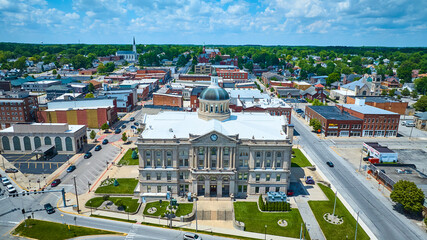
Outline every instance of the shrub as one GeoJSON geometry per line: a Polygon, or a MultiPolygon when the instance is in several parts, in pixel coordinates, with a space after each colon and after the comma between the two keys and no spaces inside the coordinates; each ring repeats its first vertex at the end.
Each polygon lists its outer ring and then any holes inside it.
{"type": "Polygon", "coordinates": [[[108,200],[110,196],[108,195],[103,195],[103,200],[106,201],[108,200]]]}

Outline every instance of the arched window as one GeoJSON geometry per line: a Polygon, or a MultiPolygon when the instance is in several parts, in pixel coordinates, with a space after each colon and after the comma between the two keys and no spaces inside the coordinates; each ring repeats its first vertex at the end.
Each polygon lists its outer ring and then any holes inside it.
{"type": "Polygon", "coordinates": [[[44,139],[45,145],[52,145],[52,142],[50,137],[45,137],[44,139]]]}
{"type": "Polygon", "coordinates": [[[208,105],[207,104],[203,104],[205,105],[205,112],[208,112],[208,105]]]}
{"type": "Polygon", "coordinates": [[[41,139],[37,136],[35,137],[34,138],[34,144],[36,150],[38,148],[41,147],[41,139]]]}
{"type": "Polygon", "coordinates": [[[26,136],[23,138],[24,144],[24,148],[26,151],[30,151],[31,149],[31,144],[30,140],[28,136],[26,136]]]}
{"type": "Polygon", "coordinates": [[[58,152],[59,151],[63,151],[62,142],[62,141],[60,137],[56,137],[55,140],[55,146],[58,152]]]}
{"type": "Polygon", "coordinates": [[[3,150],[11,150],[10,145],[9,138],[7,136],[3,136],[2,139],[3,146],[3,150]]]}
{"type": "Polygon", "coordinates": [[[21,146],[19,138],[16,136],[14,136],[13,139],[14,150],[21,150],[21,146]]]}
{"type": "Polygon", "coordinates": [[[70,137],[66,137],[65,141],[66,147],[66,151],[73,151],[73,147],[72,140],[70,137]]]}
{"type": "Polygon", "coordinates": [[[218,105],[215,105],[215,113],[218,113],[218,105]]]}
{"type": "Polygon", "coordinates": [[[198,179],[198,181],[204,181],[206,179],[202,176],[199,176],[198,179]]]}
{"type": "Polygon", "coordinates": [[[220,112],[223,113],[223,104],[221,104],[220,107],[220,112]]]}

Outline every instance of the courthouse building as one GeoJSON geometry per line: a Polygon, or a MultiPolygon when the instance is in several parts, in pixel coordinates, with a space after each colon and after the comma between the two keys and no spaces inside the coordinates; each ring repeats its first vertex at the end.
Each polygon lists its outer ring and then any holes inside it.
{"type": "Polygon", "coordinates": [[[252,195],[264,194],[270,191],[281,191],[286,192],[289,186],[293,130],[293,126],[289,125],[285,116],[272,116],[267,113],[232,113],[229,108],[230,97],[226,91],[218,85],[218,75],[213,71],[210,86],[201,92],[199,99],[199,108],[197,112],[162,112],[156,115],[145,115],[142,120],[143,131],[137,142],[139,153],[139,167],[140,175],[139,185],[136,192],[145,195],[170,192],[174,195],[181,195],[190,193],[201,196],[214,197],[244,197],[252,195]]]}

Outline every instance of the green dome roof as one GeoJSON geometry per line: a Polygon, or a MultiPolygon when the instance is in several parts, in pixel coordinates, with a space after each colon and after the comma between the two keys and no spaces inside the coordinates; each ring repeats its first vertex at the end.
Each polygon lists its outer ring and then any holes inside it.
{"type": "Polygon", "coordinates": [[[223,88],[219,87],[214,87],[210,86],[202,91],[200,95],[200,99],[209,100],[227,100],[230,98],[228,93],[223,88]]]}

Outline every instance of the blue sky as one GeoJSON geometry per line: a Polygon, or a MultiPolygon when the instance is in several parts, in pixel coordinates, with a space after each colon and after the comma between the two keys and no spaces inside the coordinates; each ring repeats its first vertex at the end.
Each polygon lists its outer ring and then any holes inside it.
{"type": "Polygon", "coordinates": [[[0,42],[49,43],[130,43],[134,35],[138,44],[228,44],[232,45],[251,44],[274,45],[365,46],[399,46],[403,47],[418,46],[427,47],[427,0],[270,0],[260,1],[238,0],[118,0],[0,0],[0,42]]]}

